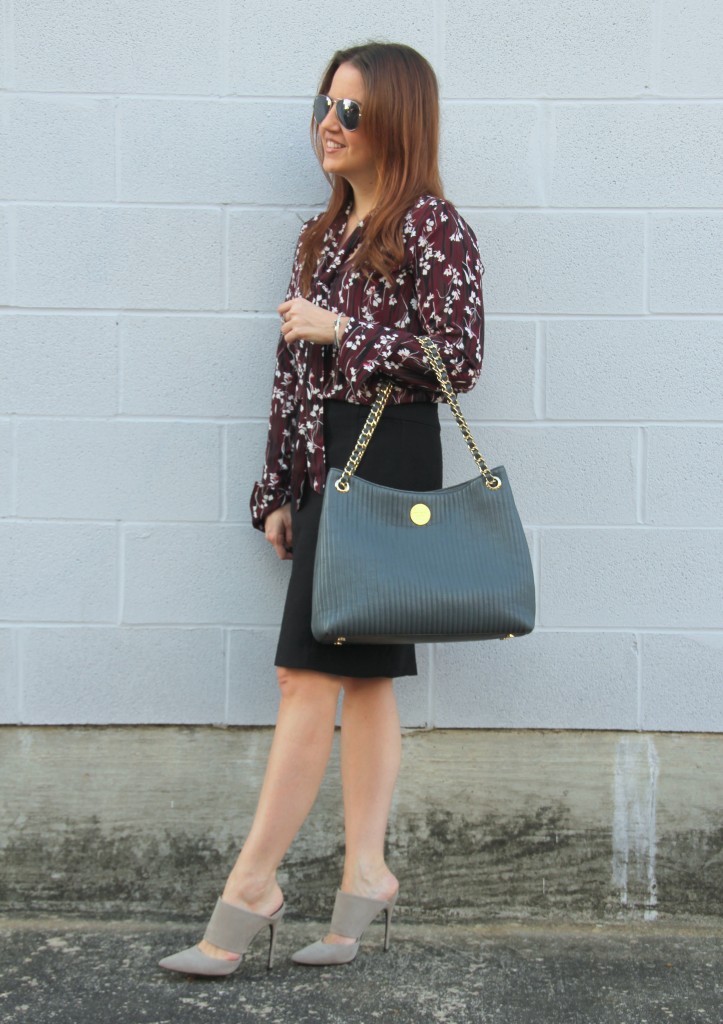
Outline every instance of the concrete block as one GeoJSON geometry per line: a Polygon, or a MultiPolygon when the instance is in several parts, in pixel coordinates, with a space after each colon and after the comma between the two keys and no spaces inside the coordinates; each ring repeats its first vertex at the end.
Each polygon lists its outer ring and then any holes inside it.
{"type": "MultiPolygon", "coordinates": [[[[490,469],[500,464],[505,467],[520,516],[525,525],[551,524],[634,524],[636,519],[637,438],[634,427],[567,426],[539,424],[532,426],[472,426],[472,432],[476,443],[490,469]],[[601,467],[608,467],[608,472],[601,472],[601,467]]],[[[446,487],[472,478],[479,472],[457,425],[444,423],[443,427],[444,477],[446,487]]]]}
{"type": "Polygon", "coordinates": [[[0,563],[3,567],[3,576],[0,588],[0,619],[12,621],[91,622],[97,623],[115,621],[117,613],[117,551],[116,528],[109,524],[29,522],[7,522],[0,527],[0,563]]]}
{"type": "Polygon", "coordinates": [[[12,514],[13,508],[12,446],[12,424],[9,420],[0,420],[0,516],[8,516],[12,514]]]}
{"type": "Polygon", "coordinates": [[[223,630],[217,629],[115,627],[29,629],[22,631],[21,657],[22,677],[21,722],[46,724],[223,723],[225,708],[225,667],[223,630]]]}
{"type": "Polygon", "coordinates": [[[60,5],[52,0],[36,0],[32,5],[16,4],[14,10],[15,83],[18,89],[36,91],[138,92],[200,94],[218,93],[222,83],[220,25],[216,7],[203,0],[184,0],[182,8],[168,0],[157,0],[150,4],[141,0],[128,0],[121,4],[99,4],[93,0],[77,0],[71,5],[60,5]]]}
{"type": "MultiPolygon", "coordinates": [[[[645,522],[652,525],[673,526],[703,526],[720,527],[723,507],[723,473],[721,469],[721,452],[723,448],[723,427],[697,427],[691,426],[651,427],[647,428],[647,455],[645,513],[645,522]]],[[[718,377],[719,386],[723,379],[718,377]]]]}
{"type": "Polygon", "coordinates": [[[541,582],[538,591],[540,624],[546,627],[622,628],[629,629],[662,627],[683,629],[721,628],[721,609],[723,605],[723,582],[719,569],[723,555],[723,531],[717,530],[632,527],[628,529],[544,529],[540,530],[541,582]]]}
{"type": "Polygon", "coordinates": [[[324,69],[336,50],[367,41],[370,37],[370,24],[377,24],[371,36],[377,40],[401,42],[413,46],[435,63],[434,3],[430,0],[398,0],[392,5],[350,6],[341,11],[335,0],[318,0],[300,16],[299,10],[284,0],[249,0],[241,5],[231,5],[229,22],[230,86],[232,92],[247,95],[314,95],[324,69]],[[293,58],[284,61],[282,74],[276,58],[280,41],[293,45],[293,58]]]}
{"type": "Polygon", "coordinates": [[[120,199],[132,201],[274,204],[325,204],[329,190],[311,146],[309,135],[310,102],[253,102],[176,99],[128,99],[120,103],[120,199]]]}
{"type": "Polygon", "coordinates": [[[17,200],[94,201],[115,199],[114,104],[113,99],[61,96],[8,96],[0,97],[0,195],[17,200]]]}
{"type": "Polygon", "coordinates": [[[613,214],[592,212],[522,211],[481,212],[460,210],[475,231],[486,268],[484,279],[487,289],[486,313],[644,313],[644,214],[613,214]]]}
{"type": "MultiPolygon", "coordinates": [[[[230,424],[226,428],[226,463],[224,475],[226,483],[226,516],[228,520],[237,522],[250,527],[250,512],[249,503],[254,483],[262,476],[268,430],[267,423],[230,424]]],[[[275,555],[274,551],[269,545],[269,551],[275,555]]]]}
{"type": "Polygon", "coordinates": [[[12,292],[12,273],[9,224],[9,212],[0,205],[0,306],[13,304],[12,292]]]}
{"type": "Polygon", "coordinates": [[[538,206],[544,204],[542,189],[542,147],[543,113],[541,108],[533,104],[517,103],[482,103],[469,101],[462,103],[445,103],[442,108],[440,150],[441,172],[447,194],[453,197],[455,205],[512,206],[538,206]]]}
{"type": "Polygon", "coordinates": [[[249,317],[122,316],[120,328],[121,365],[121,411],[130,414],[193,417],[251,417],[268,418],[280,321],[278,315],[271,314],[267,316],[249,317]]]}
{"type": "Polygon", "coordinates": [[[18,696],[17,673],[15,654],[15,630],[8,628],[0,628],[0,723],[15,723],[18,719],[18,696]]]}
{"type": "Polygon", "coordinates": [[[720,142],[723,132],[723,106],[706,103],[632,103],[627,100],[619,103],[564,103],[551,105],[547,136],[550,152],[549,203],[554,206],[659,207],[695,207],[720,206],[723,199],[723,153],[720,142]]]}
{"type": "Polygon", "coordinates": [[[278,626],[264,628],[242,629],[228,629],[229,657],[229,676],[227,721],[229,725],[273,725],[276,720],[280,694],[275,669],[273,664],[279,631],[278,626]]]}
{"type": "Polygon", "coordinates": [[[221,304],[221,214],[218,210],[120,206],[114,207],[29,205],[17,207],[16,271],[17,275],[16,304],[21,306],[62,307],[126,307],[164,309],[218,309],[221,304]]]}
{"type": "Polygon", "coordinates": [[[123,623],[145,623],[242,624],[249,627],[277,624],[280,620],[290,567],[276,558],[259,532],[233,524],[218,524],[170,525],[125,528],[124,591],[123,623]],[[264,578],[263,589],[256,588],[256,581],[264,578]]]}
{"type": "MultiPolygon", "coordinates": [[[[533,321],[495,319],[486,317],[483,363],[480,377],[473,390],[458,396],[464,416],[470,421],[503,420],[535,420],[535,368],[536,326],[533,321]]],[[[440,403],[440,422],[453,422],[454,418],[446,403],[440,403]]]]}
{"type": "Polygon", "coordinates": [[[708,214],[678,213],[652,214],[650,228],[649,280],[650,308],[652,312],[670,313],[723,313],[723,276],[720,272],[720,254],[723,249],[723,211],[708,214]]]}
{"type": "Polygon", "coordinates": [[[279,304],[283,301],[288,289],[296,246],[302,223],[314,215],[314,211],[237,210],[229,212],[228,258],[229,308],[253,312],[275,313],[279,304]]]}
{"type": "Polygon", "coordinates": [[[637,688],[638,656],[634,637],[630,633],[592,632],[535,631],[527,636],[504,642],[452,643],[440,645],[435,650],[434,727],[481,728],[635,729],[637,725],[637,688]]]}
{"type": "Polygon", "coordinates": [[[666,95],[671,94],[720,97],[723,93],[723,63],[720,58],[723,47],[723,8],[714,0],[661,0],[658,11],[658,55],[654,85],[656,92],[666,95]]]}
{"type": "Polygon", "coordinates": [[[216,520],[220,511],[220,429],[216,424],[105,420],[51,420],[32,418],[18,424],[17,451],[17,507],[19,516],[141,520],[216,520]]]}
{"type": "Polygon", "coordinates": [[[695,633],[645,633],[642,637],[642,729],[723,733],[723,632],[695,633]]]}
{"type": "Polygon", "coordinates": [[[486,7],[482,16],[478,5],[470,0],[459,0],[445,8],[445,96],[591,96],[640,95],[649,81],[649,56],[652,13],[649,3],[638,0],[622,7],[613,0],[576,4],[563,0],[542,4],[534,0],[521,0],[511,8],[504,5],[486,7]],[[476,59],[460,60],[461,47],[476,59]]]}
{"type": "Polygon", "coordinates": [[[11,315],[0,315],[0,413],[42,415],[113,415],[118,411],[117,372],[118,349],[116,319],[110,315],[11,315]]]}
{"type": "Polygon", "coordinates": [[[720,382],[723,377],[723,322],[717,320],[689,319],[582,320],[568,319],[547,322],[545,382],[547,416],[557,419],[664,420],[716,420],[721,418],[720,382]]]}

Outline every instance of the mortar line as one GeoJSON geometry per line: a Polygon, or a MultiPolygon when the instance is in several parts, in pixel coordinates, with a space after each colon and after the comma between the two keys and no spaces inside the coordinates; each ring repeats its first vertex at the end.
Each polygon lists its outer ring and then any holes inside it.
{"type": "Polygon", "coordinates": [[[230,47],[229,43],[230,25],[230,13],[229,0],[220,0],[219,11],[219,30],[220,34],[219,49],[220,64],[219,69],[220,83],[220,92],[227,97],[231,90],[230,81],[230,47]]]}
{"type": "Polygon", "coordinates": [[[433,9],[435,44],[435,62],[437,66],[438,77],[443,89],[446,89],[446,0],[434,0],[433,9]]]}
{"type": "Polygon", "coordinates": [[[3,5],[4,40],[4,60],[5,70],[2,84],[3,88],[9,92],[15,92],[16,78],[15,53],[15,27],[14,12],[12,0],[4,0],[3,5]]]}
{"type": "Polygon", "coordinates": [[[223,642],[224,672],[224,682],[225,686],[224,703],[224,723],[229,724],[230,685],[230,637],[231,629],[227,626],[222,628],[223,642]]]}
{"type": "MultiPolygon", "coordinates": [[[[642,105],[646,106],[685,105],[715,106],[723,103],[723,96],[657,93],[657,95],[611,96],[567,95],[550,96],[546,94],[506,95],[475,97],[446,95],[440,100],[444,104],[459,106],[527,106],[541,101],[553,105],[621,105],[642,105]]],[[[219,90],[207,93],[156,92],[125,92],[121,94],[123,99],[173,102],[180,101],[231,104],[275,105],[308,104],[313,93],[246,93],[230,92],[224,95],[219,90]]],[[[113,90],[38,89],[14,89],[11,81],[5,88],[20,97],[46,97],[83,100],[90,99],[108,99],[120,94],[113,90]]]]}
{"type": "Polygon", "coordinates": [[[113,128],[114,174],[114,192],[115,202],[119,204],[122,200],[121,193],[121,115],[122,108],[121,103],[122,97],[118,95],[114,95],[113,100],[113,128]]]}
{"type": "Polygon", "coordinates": [[[225,424],[219,423],[219,480],[220,484],[219,491],[219,522],[229,522],[228,480],[229,476],[227,471],[228,459],[228,430],[225,424]]]}
{"type": "Polygon", "coordinates": [[[539,169],[539,187],[540,207],[549,208],[549,198],[552,175],[552,163],[554,159],[555,119],[554,107],[549,106],[544,99],[536,103],[536,117],[533,137],[537,154],[539,169]]]}
{"type": "Polygon", "coordinates": [[[17,722],[22,725],[25,721],[25,681],[24,677],[25,631],[14,628],[12,631],[14,639],[15,669],[16,679],[16,706],[17,722]]]}
{"type": "MultiPolygon", "coordinates": [[[[69,199],[9,199],[1,200],[8,208],[17,207],[86,208],[115,210],[124,208],[198,210],[217,211],[226,206],[242,212],[293,213],[298,215],[299,224],[303,223],[305,213],[312,215],[326,208],[320,203],[280,203],[244,201],[163,199],[130,199],[126,200],[104,199],[87,200],[69,199]]],[[[596,205],[545,205],[541,203],[512,204],[502,207],[491,204],[460,202],[455,204],[461,214],[490,214],[496,218],[543,213],[550,216],[577,214],[581,216],[613,214],[615,218],[639,220],[646,214],[675,215],[681,217],[689,215],[705,215],[714,218],[723,217],[723,209],[714,205],[675,207],[668,205],[633,206],[596,205]]],[[[600,313],[613,316],[629,314],[600,313]]],[[[698,317],[713,315],[696,313],[698,317]]],[[[557,312],[546,315],[557,316],[557,312]]]]}
{"type": "Polygon", "coordinates": [[[643,634],[636,631],[634,635],[634,640],[636,651],[637,685],[637,727],[639,732],[643,732],[643,727],[642,723],[643,717],[643,699],[642,692],[643,670],[643,634]]]}
{"type": "Polygon", "coordinates": [[[636,515],[639,525],[650,527],[646,522],[647,510],[647,471],[648,437],[646,425],[641,425],[637,428],[636,465],[637,474],[636,515]]]}
{"type": "MultiPolygon", "coordinates": [[[[253,321],[258,320],[278,320],[278,313],[271,310],[250,310],[241,308],[219,309],[205,309],[174,307],[153,307],[143,308],[106,306],[102,307],[61,306],[14,306],[9,303],[0,308],[0,315],[66,317],[70,316],[139,318],[176,317],[201,319],[208,318],[223,318],[253,321]]],[[[485,322],[540,323],[572,320],[591,321],[646,321],[685,321],[705,323],[723,321],[723,313],[629,311],[624,313],[594,313],[569,311],[545,312],[511,312],[498,311],[485,315],[485,322]]],[[[0,205],[10,208],[11,204],[0,201],[0,205]]]]}
{"type": "Polygon", "coordinates": [[[126,626],[131,625],[124,622],[125,560],[126,562],[126,536],[123,521],[118,520],[116,525],[117,535],[117,569],[118,573],[117,582],[117,603],[116,626],[126,626]]]}
{"type": "MultiPolygon", "coordinates": [[[[662,46],[662,16],[660,8],[660,0],[652,0],[651,11],[651,27],[649,57],[650,65],[649,69],[650,89],[655,94],[659,81],[661,65],[660,59],[662,46]]],[[[655,95],[650,99],[659,99],[655,95]]]]}
{"type": "Polygon", "coordinates": [[[533,397],[533,404],[536,418],[543,421],[547,421],[546,383],[547,335],[545,322],[538,320],[535,325],[535,354],[534,373],[535,381],[533,397]]]}
{"type": "Polygon", "coordinates": [[[223,311],[230,310],[229,251],[230,225],[230,214],[228,204],[222,204],[221,209],[221,223],[220,227],[221,233],[221,304],[223,311]]]}

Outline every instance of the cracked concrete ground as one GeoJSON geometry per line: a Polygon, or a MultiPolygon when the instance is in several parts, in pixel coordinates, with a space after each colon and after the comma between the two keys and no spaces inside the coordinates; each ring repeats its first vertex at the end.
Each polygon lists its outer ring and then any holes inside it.
{"type": "Polygon", "coordinates": [[[723,922],[684,924],[673,921],[578,925],[518,922],[449,926],[393,925],[390,951],[382,953],[382,918],[367,930],[355,962],[341,967],[315,968],[292,965],[288,954],[323,934],[323,926],[312,922],[285,921],[279,932],[274,970],[266,970],[267,939],[258,936],[238,970],[226,978],[210,979],[171,973],[157,967],[158,958],[199,940],[204,929],[196,922],[181,925],[132,921],[104,922],[66,918],[5,919],[0,926],[0,1018],[4,1024],[179,1024],[264,1022],[270,1024],[421,1024],[446,1021],[450,1024],[644,1024],[720,1024],[723,1019],[723,922]]]}

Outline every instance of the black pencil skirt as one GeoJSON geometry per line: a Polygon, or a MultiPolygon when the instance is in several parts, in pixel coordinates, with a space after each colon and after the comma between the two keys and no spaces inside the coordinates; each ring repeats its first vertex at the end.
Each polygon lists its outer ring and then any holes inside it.
{"type": "MultiPolygon", "coordinates": [[[[310,669],[334,675],[358,677],[394,677],[417,674],[414,644],[388,645],[347,644],[339,647],[318,643],[311,632],[311,618],[314,560],[323,496],[308,489],[298,512],[292,504],[293,560],[274,664],[280,667],[310,669]]],[[[429,402],[387,406],[359,466],[357,475],[382,485],[404,489],[433,490],[442,487],[442,456],[438,404],[429,402]]],[[[324,402],[324,436],[327,467],[344,468],[370,408],[332,399],[324,402]]]]}

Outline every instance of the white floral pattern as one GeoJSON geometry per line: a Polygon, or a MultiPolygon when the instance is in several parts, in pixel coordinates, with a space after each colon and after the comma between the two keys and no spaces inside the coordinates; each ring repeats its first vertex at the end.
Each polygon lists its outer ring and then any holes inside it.
{"type": "MultiPolygon", "coordinates": [[[[324,399],[332,398],[362,405],[372,404],[380,377],[391,377],[396,382],[389,403],[442,400],[436,378],[415,335],[428,335],[437,345],[455,391],[470,391],[480,376],[484,348],[483,267],[475,234],[450,201],[426,194],[419,197],[404,217],[405,257],[392,287],[381,275],[352,269],[348,262],[365,228],[362,221],[344,242],[340,242],[352,207],[350,201],[327,231],[307,299],[350,318],[339,347],[300,341],[287,345],[281,333],[277,349],[264,469],[261,478],[254,486],[250,502],[253,526],[262,530],[266,515],[292,499],[299,504],[307,486],[322,494],[325,481],[323,415],[324,399]]],[[[299,296],[299,247],[304,230],[320,217],[320,213],[302,225],[286,299],[299,296]]]]}

